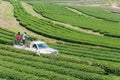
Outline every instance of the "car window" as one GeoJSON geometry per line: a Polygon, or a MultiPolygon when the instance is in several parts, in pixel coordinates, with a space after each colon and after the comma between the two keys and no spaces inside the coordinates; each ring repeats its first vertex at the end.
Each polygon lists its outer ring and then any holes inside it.
{"type": "Polygon", "coordinates": [[[48,48],[50,47],[46,44],[44,43],[38,44],[38,47],[41,48],[48,48]]]}

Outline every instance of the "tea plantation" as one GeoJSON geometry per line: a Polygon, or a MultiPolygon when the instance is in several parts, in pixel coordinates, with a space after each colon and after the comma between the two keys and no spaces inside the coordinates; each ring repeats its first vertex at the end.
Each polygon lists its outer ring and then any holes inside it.
{"type": "MultiPolygon", "coordinates": [[[[0,27],[0,80],[120,80],[120,32],[119,17],[120,15],[117,15],[113,13],[107,12],[101,9],[97,9],[97,10],[102,12],[102,11],[107,15],[108,13],[110,17],[107,17],[103,14],[97,15],[94,8],[78,7],[69,6],[70,8],[74,8],[84,12],[82,13],[85,14],[89,16],[93,16],[95,18],[88,17],[81,15],[79,15],[67,9],[66,6],[41,3],[37,2],[31,2],[27,3],[30,4],[36,12],[37,13],[41,14],[45,17],[50,19],[66,23],[73,25],[77,25],[79,27],[88,28],[92,30],[97,30],[106,35],[102,36],[94,35],[86,33],[80,31],[65,27],[63,25],[55,24],[50,21],[49,21],[35,17],[26,11],[21,3],[21,1],[15,0],[7,0],[14,8],[14,15],[19,24],[29,30],[39,35],[41,35],[48,38],[56,40],[56,42],[45,41],[48,43],[50,47],[57,49],[60,53],[57,55],[43,55],[37,56],[35,52],[13,48],[14,41],[16,33],[13,32],[8,29],[5,29],[0,27]],[[116,16],[112,20],[112,15],[116,16]],[[91,9],[94,9],[93,12],[88,12],[91,11],[91,9]]],[[[36,37],[30,36],[31,39],[39,39],[36,37]]]]}

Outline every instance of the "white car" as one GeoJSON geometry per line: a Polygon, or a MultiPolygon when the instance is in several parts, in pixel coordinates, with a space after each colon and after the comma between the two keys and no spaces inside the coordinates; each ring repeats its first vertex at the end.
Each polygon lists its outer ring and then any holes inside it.
{"type": "Polygon", "coordinates": [[[44,54],[58,54],[58,51],[54,49],[49,47],[45,42],[39,41],[33,41],[29,44],[27,44],[22,46],[18,45],[14,45],[14,48],[17,48],[27,50],[32,51],[37,53],[37,55],[44,54]]]}

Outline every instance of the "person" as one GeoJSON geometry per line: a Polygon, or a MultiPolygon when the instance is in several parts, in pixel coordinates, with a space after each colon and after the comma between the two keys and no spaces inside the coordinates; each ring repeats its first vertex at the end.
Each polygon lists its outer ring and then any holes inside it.
{"type": "Polygon", "coordinates": [[[20,32],[18,32],[17,36],[16,34],[16,39],[17,43],[15,44],[20,45],[21,40],[22,38],[20,34],[20,32]]]}
{"type": "Polygon", "coordinates": [[[23,45],[27,44],[26,43],[26,40],[28,37],[26,32],[25,31],[22,37],[23,45]]]}

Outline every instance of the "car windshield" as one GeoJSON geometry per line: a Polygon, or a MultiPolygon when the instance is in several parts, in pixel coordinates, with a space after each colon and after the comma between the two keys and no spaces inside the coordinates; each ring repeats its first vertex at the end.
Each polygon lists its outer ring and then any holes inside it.
{"type": "Polygon", "coordinates": [[[42,43],[38,44],[38,47],[41,48],[49,48],[49,46],[48,45],[44,43],[42,43]]]}

